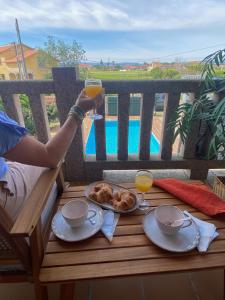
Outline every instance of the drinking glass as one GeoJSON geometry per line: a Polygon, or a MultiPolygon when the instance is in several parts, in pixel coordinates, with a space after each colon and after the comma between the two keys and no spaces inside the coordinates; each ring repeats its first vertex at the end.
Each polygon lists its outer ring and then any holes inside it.
{"type": "MultiPolygon", "coordinates": [[[[90,97],[94,97],[98,94],[102,92],[102,84],[101,80],[97,79],[86,79],[85,82],[85,94],[90,97]]],[[[92,111],[94,112],[89,115],[91,119],[98,120],[103,118],[103,116],[96,113],[96,109],[95,109],[92,111]]]]}
{"type": "Polygon", "coordinates": [[[138,170],[135,177],[135,185],[138,191],[140,191],[142,195],[142,200],[140,204],[140,206],[144,207],[145,206],[149,206],[148,202],[146,201],[145,200],[145,193],[149,191],[151,189],[153,182],[153,176],[151,172],[147,170],[138,170]]]}

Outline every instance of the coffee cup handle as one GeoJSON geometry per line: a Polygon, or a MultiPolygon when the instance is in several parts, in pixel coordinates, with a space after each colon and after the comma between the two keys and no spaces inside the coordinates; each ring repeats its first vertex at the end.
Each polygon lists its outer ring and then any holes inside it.
{"type": "Polygon", "coordinates": [[[187,227],[191,225],[193,221],[192,218],[187,218],[186,220],[185,218],[183,225],[180,227],[183,228],[187,227]],[[184,223],[187,222],[186,224],[184,223]]]}
{"type": "Polygon", "coordinates": [[[96,216],[97,212],[95,210],[91,209],[89,210],[88,211],[88,215],[89,213],[89,212],[93,213],[89,216],[87,216],[86,220],[87,219],[90,220],[92,218],[96,216]]]}

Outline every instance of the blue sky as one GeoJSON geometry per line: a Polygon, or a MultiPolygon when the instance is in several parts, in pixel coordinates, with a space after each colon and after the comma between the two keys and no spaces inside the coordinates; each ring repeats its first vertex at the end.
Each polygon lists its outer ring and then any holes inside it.
{"type": "Polygon", "coordinates": [[[42,47],[48,35],[67,41],[75,40],[81,44],[86,51],[87,59],[93,61],[105,60],[126,61],[136,61],[140,62],[156,60],[165,61],[201,59],[212,52],[225,47],[225,20],[224,16],[225,8],[225,0],[219,0],[122,0],[66,0],[31,1],[17,0],[0,0],[1,15],[0,22],[0,44],[9,43],[16,40],[14,20],[18,18],[23,42],[34,47],[42,47]]]}

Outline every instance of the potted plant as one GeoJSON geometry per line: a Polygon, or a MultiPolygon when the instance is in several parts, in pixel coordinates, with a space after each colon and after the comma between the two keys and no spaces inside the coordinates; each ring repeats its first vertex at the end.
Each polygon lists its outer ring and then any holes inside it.
{"type": "Polygon", "coordinates": [[[196,146],[196,151],[195,155],[200,158],[209,159],[217,158],[221,159],[225,159],[225,99],[224,95],[225,91],[225,77],[224,69],[219,71],[219,68],[223,67],[225,62],[225,49],[223,49],[215,52],[206,57],[202,62],[201,82],[200,95],[191,103],[184,103],[179,105],[176,110],[170,123],[170,127],[174,130],[174,137],[173,135],[174,142],[178,135],[184,145],[190,133],[191,125],[194,121],[198,121],[199,127],[199,134],[196,146]],[[212,96],[216,94],[222,96],[217,102],[212,96]],[[208,145],[207,152],[204,151],[206,143],[206,140],[208,145]],[[219,76],[216,74],[220,73],[219,76]]]}

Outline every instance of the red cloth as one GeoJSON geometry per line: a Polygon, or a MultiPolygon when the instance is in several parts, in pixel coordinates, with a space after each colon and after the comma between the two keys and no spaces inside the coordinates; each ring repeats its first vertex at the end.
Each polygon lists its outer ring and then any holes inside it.
{"type": "Polygon", "coordinates": [[[182,181],[171,178],[166,179],[158,179],[154,180],[154,186],[157,186],[168,192],[176,197],[181,200],[198,209],[209,216],[213,216],[225,212],[225,201],[213,193],[206,185],[202,185],[195,183],[186,183],[182,181]]]}

